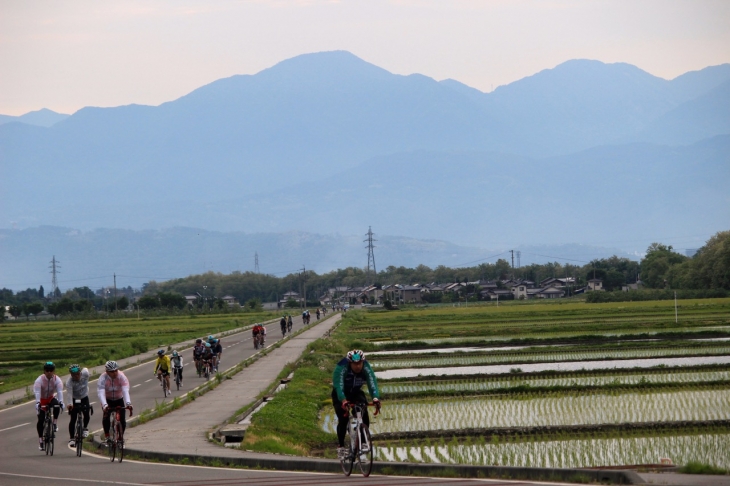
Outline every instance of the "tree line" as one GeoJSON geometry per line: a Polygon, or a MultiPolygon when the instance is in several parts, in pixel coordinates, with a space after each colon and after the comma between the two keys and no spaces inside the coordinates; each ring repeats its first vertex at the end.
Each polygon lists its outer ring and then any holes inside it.
{"type": "Polygon", "coordinates": [[[44,309],[55,316],[59,314],[125,310],[132,304],[143,310],[182,310],[188,305],[184,295],[196,295],[195,310],[226,310],[221,297],[231,295],[250,309],[260,308],[261,302],[280,301],[286,292],[293,291],[306,296],[309,307],[317,305],[318,299],[328,288],[394,284],[473,282],[480,280],[500,282],[509,278],[531,280],[537,284],[547,277],[570,277],[575,288],[582,288],[590,278],[602,279],[604,289],[610,292],[620,290],[623,285],[640,281],[648,289],[680,289],[689,290],[730,289],[730,231],[723,231],[716,234],[691,258],[677,252],[670,246],[653,242],[640,262],[617,256],[603,259],[596,259],[584,265],[556,262],[513,268],[507,260],[500,259],[493,263],[483,263],[472,267],[452,268],[441,265],[434,268],[422,265],[413,268],[389,266],[376,274],[369,273],[363,268],[351,267],[318,274],[312,270],[280,277],[252,272],[233,272],[229,274],[210,272],[164,282],[149,281],[133,302],[125,295],[117,299],[98,297],[89,287],[76,287],[51,300],[44,296],[43,288],[22,290],[15,294],[9,289],[0,289],[0,304],[11,307],[10,314],[36,314],[44,309]]]}

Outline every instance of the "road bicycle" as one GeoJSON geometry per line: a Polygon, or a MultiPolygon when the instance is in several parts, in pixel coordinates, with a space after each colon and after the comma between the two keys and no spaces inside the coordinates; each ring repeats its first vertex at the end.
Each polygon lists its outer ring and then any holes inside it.
{"type": "Polygon", "coordinates": [[[286,325],[282,325],[284,326],[281,326],[282,336],[283,338],[286,334],[287,329],[286,325]]]}
{"type": "Polygon", "coordinates": [[[170,375],[169,374],[162,372],[161,374],[157,375],[159,380],[161,381],[161,385],[163,390],[163,395],[166,399],[169,393],[169,389],[167,384],[166,375],[170,375]]]}
{"type": "Polygon", "coordinates": [[[123,430],[121,420],[121,412],[126,409],[130,411],[130,418],[132,415],[132,407],[130,406],[122,407],[118,406],[111,409],[107,409],[107,413],[111,413],[110,424],[110,432],[107,444],[110,461],[113,463],[118,453],[118,462],[122,462],[124,454],[124,447],[123,430]]]}
{"type": "MultiPolygon", "coordinates": [[[[364,477],[368,477],[372,471],[373,457],[373,446],[370,432],[368,427],[363,420],[363,411],[368,406],[374,406],[374,403],[352,403],[348,404],[349,413],[348,434],[349,438],[348,453],[347,457],[340,459],[342,469],[345,475],[349,476],[353,469],[354,463],[357,463],[364,477]]],[[[376,408],[375,415],[379,415],[379,408],[376,408]]]]}
{"type": "Polygon", "coordinates": [[[287,329],[289,333],[291,333],[293,326],[293,322],[290,320],[288,320],[287,325],[287,329]]]}
{"type": "Polygon", "coordinates": [[[82,454],[84,433],[83,423],[84,415],[87,410],[93,415],[93,407],[88,404],[82,404],[80,399],[73,399],[73,409],[77,410],[76,417],[76,423],[75,427],[74,440],[76,450],[76,454],[79,458],[82,454]]]}
{"type": "MultiPolygon", "coordinates": [[[[45,412],[45,416],[43,428],[43,432],[44,450],[47,455],[53,455],[54,451],[55,430],[53,424],[53,412],[47,405],[43,405],[39,408],[45,412]]],[[[59,405],[55,405],[51,408],[59,408],[59,405]]]]}
{"type": "Polygon", "coordinates": [[[173,368],[174,370],[175,382],[177,390],[179,390],[182,381],[181,378],[181,373],[182,367],[177,367],[177,366],[173,368]]]}
{"type": "Polygon", "coordinates": [[[209,380],[212,373],[212,364],[210,360],[204,360],[203,365],[203,375],[206,380],[209,380]]]}
{"type": "Polygon", "coordinates": [[[253,341],[255,350],[258,350],[260,346],[260,333],[253,336],[253,341]]]}

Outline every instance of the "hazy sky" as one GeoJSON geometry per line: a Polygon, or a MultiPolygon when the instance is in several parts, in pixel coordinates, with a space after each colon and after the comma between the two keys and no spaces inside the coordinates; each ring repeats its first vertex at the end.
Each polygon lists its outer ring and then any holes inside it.
{"type": "Polygon", "coordinates": [[[3,0],[0,4],[0,114],[18,115],[44,107],[69,114],[84,106],[114,106],[132,103],[156,105],[176,98],[214,80],[236,74],[252,74],[285,59],[304,53],[345,49],[364,59],[397,74],[421,73],[436,79],[452,78],[486,91],[574,58],[631,63],[655,75],[670,79],[687,71],[730,61],[730,1],[724,0],[595,0],[315,0],[119,1],[3,0]]]}

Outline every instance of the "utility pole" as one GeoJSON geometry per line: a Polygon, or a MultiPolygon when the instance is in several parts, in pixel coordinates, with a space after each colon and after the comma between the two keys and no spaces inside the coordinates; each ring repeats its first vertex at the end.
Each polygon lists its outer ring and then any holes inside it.
{"type": "Polygon", "coordinates": [[[116,275],[114,272],[114,289],[115,307],[115,311],[118,311],[118,303],[117,294],[116,279],[116,275]]]}
{"type": "Polygon", "coordinates": [[[302,308],[306,307],[306,269],[304,265],[303,264],[302,271],[302,281],[303,299],[302,308]]]}
{"type": "Polygon", "coordinates": [[[259,253],[255,252],[255,273],[258,274],[260,273],[259,268],[259,263],[258,254],[259,253]]]}
{"type": "Polygon", "coordinates": [[[373,242],[378,240],[373,240],[373,235],[370,225],[367,235],[366,233],[367,239],[363,241],[369,244],[367,245],[368,253],[368,258],[367,269],[368,277],[370,277],[371,267],[372,266],[373,277],[370,279],[370,283],[373,284],[375,276],[377,273],[375,265],[374,251],[374,247],[373,242]]]}
{"type": "Polygon", "coordinates": [[[56,290],[58,287],[57,274],[61,272],[57,269],[60,268],[59,261],[55,260],[55,254],[52,259],[50,269],[51,267],[52,280],[51,301],[55,301],[56,297],[56,290]]]}
{"type": "Polygon", "coordinates": [[[515,276],[514,273],[514,250],[510,250],[511,254],[511,261],[512,271],[512,275],[513,281],[515,276]]]}

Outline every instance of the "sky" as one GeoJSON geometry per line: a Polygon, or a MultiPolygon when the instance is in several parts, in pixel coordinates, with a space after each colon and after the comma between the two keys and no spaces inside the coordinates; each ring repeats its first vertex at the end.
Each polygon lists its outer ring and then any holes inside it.
{"type": "Polygon", "coordinates": [[[238,0],[194,1],[180,0],[99,2],[95,0],[3,0],[0,4],[0,114],[18,115],[43,108],[70,114],[85,106],[111,107],[133,103],[155,105],[178,98],[207,83],[236,74],[253,74],[298,54],[343,49],[396,74],[420,73],[438,79],[452,78],[486,92],[571,59],[580,58],[629,63],[666,80],[708,66],[730,62],[730,1],[722,0],[449,0],[238,0]]]}

